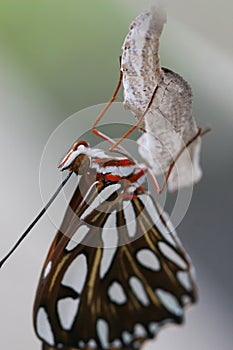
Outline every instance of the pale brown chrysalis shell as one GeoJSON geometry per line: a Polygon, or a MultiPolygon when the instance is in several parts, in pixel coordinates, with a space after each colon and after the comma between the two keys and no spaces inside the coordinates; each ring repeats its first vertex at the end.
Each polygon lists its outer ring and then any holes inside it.
{"type": "MultiPolygon", "coordinates": [[[[191,89],[187,82],[177,74],[165,68],[161,68],[159,57],[159,40],[166,18],[164,11],[155,7],[153,7],[141,13],[131,24],[129,32],[124,41],[121,68],[123,72],[124,102],[124,106],[131,111],[138,120],[143,113],[151,100],[152,94],[157,86],[157,90],[153,102],[142,123],[141,126],[145,131],[138,141],[139,148],[139,152],[152,169],[156,176],[167,171],[172,161],[185,144],[189,141],[197,134],[198,130],[194,117],[192,115],[192,94],[191,89]]],[[[201,177],[202,172],[199,163],[201,141],[200,137],[190,145],[187,151],[182,153],[171,173],[168,183],[168,188],[172,191],[184,186],[188,186],[198,181],[201,177]]]]}

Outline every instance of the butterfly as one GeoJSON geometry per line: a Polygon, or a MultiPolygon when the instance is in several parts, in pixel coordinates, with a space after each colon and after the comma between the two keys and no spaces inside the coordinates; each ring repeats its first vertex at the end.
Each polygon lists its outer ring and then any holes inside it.
{"type": "Polygon", "coordinates": [[[53,241],[43,267],[36,295],[33,315],[35,332],[43,344],[43,350],[106,349],[113,349],[128,347],[137,349],[147,339],[154,338],[161,327],[170,322],[180,324],[183,320],[185,307],[195,302],[197,296],[192,264],[168,219],[147,189],[147,168],[126,156],[113,157],[98,149],[92,148],[84,141],[77,141],[60,164],[60,169],[77,175],[77,186],[66,211],[60,228],[53,241]]]}

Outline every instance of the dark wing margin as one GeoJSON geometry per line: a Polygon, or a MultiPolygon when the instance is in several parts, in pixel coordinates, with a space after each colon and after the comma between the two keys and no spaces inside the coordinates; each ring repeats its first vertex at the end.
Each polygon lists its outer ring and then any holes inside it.
{"type": "MultiPolygon", "coordinates": [[[[77,189],[71,201],[71,208],[75,215],[67,212],[63,221],[62,230],[67,236],[59,231],[51,248],[41,276],[34,309],[34,323],[38,336],[43,342],[44,350],[52,350],[59,349],[62,345],[65,350],[95,348],[101,349],[120,348],[124,347],[136,348],[147,339],[153,338],[164,324],[170,322],[179,324],[183,321],[184,307],[194,302],[196,298],[196,291],[192,273],[192,264],[175,235],[171,233],[163,216],[159,213],[151,196],[146,193],[134,197],[130,200],[126,200],[118,193],[110,191],[109,198],[89,212],[84,221],[79,219],[88,207],[83,201],[83,197],[77,189]],[[111,233],[114,244],[110,247],[106,247],[111,233]],[[134,213],[135,217],[129,217],[130,212],[134,213]]],[[[100,191],[96,193],[86,190],[92,201],[100,195],[100,191]]]]}

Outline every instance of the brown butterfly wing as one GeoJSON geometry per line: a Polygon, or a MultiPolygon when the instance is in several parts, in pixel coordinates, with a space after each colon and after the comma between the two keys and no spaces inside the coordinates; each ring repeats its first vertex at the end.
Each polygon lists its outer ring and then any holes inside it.
{"type": "Polygon", "coordinates": [[[160,327],[167,322],[181,323],[183,319],[183,308],[188,304],[195,301],[196,294],[191,272],[192,268],[188,257],[183,250],[177,238],[169,230],[163,217],[160,216],[153,200],[147,193],[136,196],[130,200],[124,198],[120,191],[110,190],[108,199],[92,210],[88,211],[84,221],[80,219],[89,207],[90,202],[101,196],[101,190],[85,192],[85,201],[76,199],[81,196],[79,188],[71,201],[73,210],[79,215],[66,214],[62,226],[65,230],[66,236],[59,232],[51,249],[41,276],[34,309],[34,320],[36,331],[41,340],[56,350],[61,345],[72,348],[116,348],[128,346],[136,346],[145,340],[154,337],[160,327]],[[86,207],[84,201],[89,203],[86,207]]]}

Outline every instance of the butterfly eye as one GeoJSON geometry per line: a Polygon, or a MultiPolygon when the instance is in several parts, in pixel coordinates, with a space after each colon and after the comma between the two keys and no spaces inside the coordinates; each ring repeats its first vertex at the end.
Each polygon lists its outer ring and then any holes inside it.
{"type": "MultiPolygon", "coordinates": [[[[84,163],[81,167],[81,163],[83,162],[83,157],[79,158],[80,155],[84,156],[86,152],[86,150],[85,149],[89,147],[88,143],[85,141],[79,141],[77,142],[76,142],[62,161],[58,167],[62,170],[68,169],[75,172],[80,174],[81,169],[88,169],[89,165],[89,159],[84,162],[85,166],[84,167],[84,163]]],[[[82,170],[82,174],[86,171],[82,170]]]]}
{"type": "Polygon", "coordinates": [[[71,164],[69,168],[70,171],[74,171],[76,174],[77,175],[81,175],[85,174],[88,170],[90,165],[90,161],[89,157],[85,154],[81,154],[77,156],[71,164]]]}

